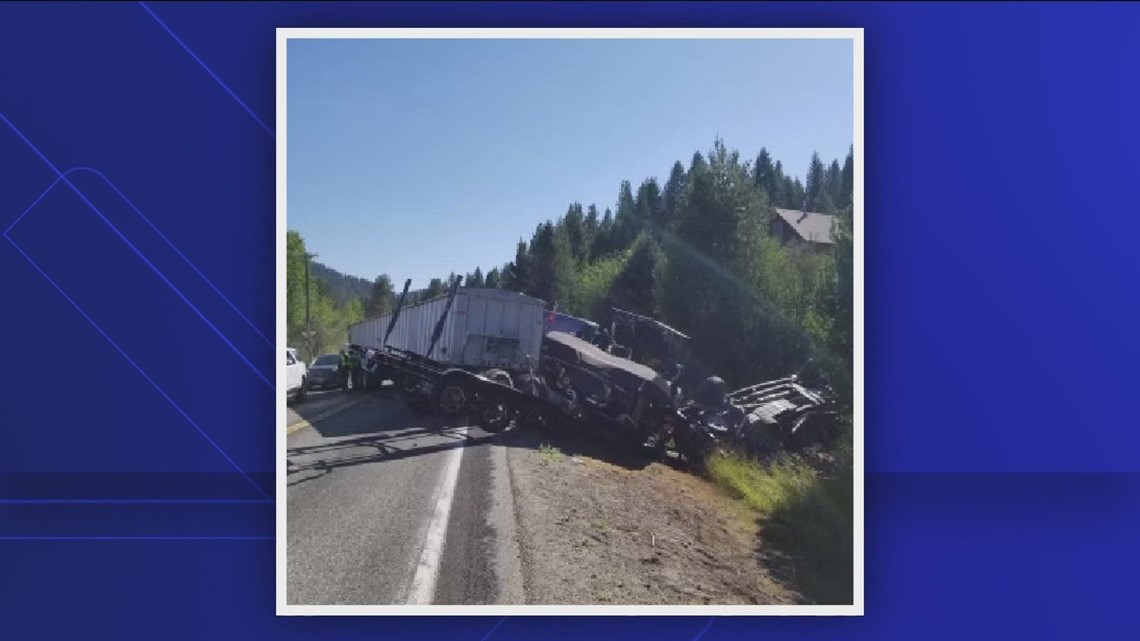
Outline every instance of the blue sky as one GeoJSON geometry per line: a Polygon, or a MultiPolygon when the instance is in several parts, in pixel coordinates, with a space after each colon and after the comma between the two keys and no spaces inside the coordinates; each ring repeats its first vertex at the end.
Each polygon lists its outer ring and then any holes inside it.
{"type": "Polygon", "coordinates": [[[518,237],[529,238],[538,223],[564,214],[570,202],[596,203],[600,212],[615,204],[622,179],[636,184],[653,175],[663,183],[676,159],[688,165],[694,151],[708,151],[717,135],[750,159],[764,146],[794,175],[803,176],[813,150],[826,161],[844,156],[853,140],[853,62],[851,41],[797,40],[291,40],[288,45],[288,228],[298,230],[323,264],[369,279],[386,272],[398,283],[412,277],[413,287],[424,286],[429,278],[496,266],[512,260],[518,237]]]}

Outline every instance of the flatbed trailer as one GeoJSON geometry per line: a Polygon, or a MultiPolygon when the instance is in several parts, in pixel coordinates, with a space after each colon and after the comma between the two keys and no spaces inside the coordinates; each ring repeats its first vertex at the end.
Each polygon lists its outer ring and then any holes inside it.
{"type": "Polygon", "coordinates": [[[509,374],[504,370],[494,369],[478,372],[435,360],[431,356],[444,330],[446,320],[459,289],[458,280],[451,288],[448,299],[431,335],[429,346],[424,354],[387,345],[387,341],[398,320],[411,283],[410,278],[406,283],[379,348],[372,348],[366,352],[364,368],[374,377],[392,381],[415,406],[429,408],[445,416],[454,417],[473,414],[481,427],[490,432],[495,432],[507,427],[519,408],[538,400],[515,387],[509,374]]]}

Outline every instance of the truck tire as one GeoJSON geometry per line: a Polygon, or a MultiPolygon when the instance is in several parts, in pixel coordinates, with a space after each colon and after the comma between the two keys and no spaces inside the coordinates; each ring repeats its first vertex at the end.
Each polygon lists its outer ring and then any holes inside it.
{"type": "Polygon", "coordinates": [[[485,431],[489,433],[497,433],[502,431],[508,427],[511,421],[513,410],[508,404],[497,402],[490,402],[482,405],[479,410],[478,417],[478,424],[485,431]]]}
{"type": "Polygon", "coordinates": [[[540,432],[556,435],[562,431],[558,419],[552,410],[539,404],[532,404],[522,410],[518,421],[519,427],[529,431],[540,432]]]}
{"type": "Polygon", "coordinates": [[[456,378],[445,378],[437,387],[432,397],[432,404],[442,416],[455,417],[469,411],[472,399],[472,393],[466,382],[456,378]]]}
{"type": "Polygon", "coordinates": [[[304,402],[306,396],[307,380],[305,377],[302,377],[301,384],[295,396],[295,403],[299,404],[304,402]]]}

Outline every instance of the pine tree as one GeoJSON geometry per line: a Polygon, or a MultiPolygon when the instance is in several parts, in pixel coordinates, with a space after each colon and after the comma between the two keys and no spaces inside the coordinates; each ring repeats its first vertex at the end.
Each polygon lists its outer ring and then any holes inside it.
{"type": "Polygon", "coordinates": [[[823,195],[825,192],[826,170],[817,152],[813,152],[807,174],[806,181],[806,187],[807,209],[810,211],[820,211],[819,205],[823,199],[823,195]]]}
{"type": "Polygon", "coordinates": [[[570,205],[565,216],[562,221],[561,226],[565,228],[570,247],[571,254],[576,262],[581,262],[588,258],[587,246],[585,242],[585,217],[580,203],[576,202],[570,205]]]}
{"type": "Polygon", "coordinates": [[[853,158],[853,144],[850,148],[841,171],[841,196],[837,204],[842,207],[846,207],[852,205],[853,201],[853,185],[854,181],[853,158]]]}
{"type": "Polygon", "coordinates": [[[774,167],[772,193],[769,194],[774,206],[787,209],[798,205],[791,205],[792,195],[790,192],[790,179],[785,175],[782,163],[782,161],[777,160],[774,167]]]}
{"type": "Polygon", "coordinates": [[[626,180],[621,183],[610,243],[610,251],[623,250],[631,244],[638,231],[640,226],[637,219],[637,207],[632,191],[630,182],[626,180]]]}
{"type": "Polygon", "coordinates": [[[615,223],[611,210],[607,207],[597,229],[591,251],[591,256],[592,260],[596,260],[606,257],[614,251],[615,244],[613,240],[615,223]]]}
{"type": "Polygon", "coordinates": [[[548,221],[538,227],[530,245],[530,252],[532,260],[532,289],[525,293],[552,303],[558,303],[565,307],[569,298],[573,273],[573,260],[564,229],[556,229],[553,223],[548,221]]]}
{"type": "Polygon", "coordinates": [[[517,242],[515,260],[510,263],[508,272],[507,285],[512,290],[529,295],[533,290],[532,262],[528,244],[521,239],[517,242]]]}
{"type": "Polygon", "coordinates": [[[660,310],[661,270],[663,263],[661,249],[650,234],[644,232],[634,243],[630,257],[622,271],[614,282],[609,301],[611,305],[650,316],[657,316],[660,310]]]}
{"type": "Polygon", "coordinates": [[[778,189],[777,166],[774,166],[770,155],[766,148],[761,148],[754,165],[753,174],[753,184],[758,188],[763,190],[772,202],[776,198],[778,189]]]}
{"type": "Polygon", "coordinates": [[[365,312],[368,317],[376,317],[384,315],[392,311],[395,303],[395,295],[393,283],[387,274],[381,274],[375,280],[373,284],[372,289],[365,305],[365,312]]]}
{"type": "Polygon", "coordinates": [[[588,208],[583,224],[582,253],[583,262],[588,262],[592,260],[594,255],[593,250],[600,223],[596,206],[592,203],[588,208]]]}
{"type": "Polygon", "coordinates": [[[687,175],[683,165],[680,161],[676,161],[673,166],[668,180],[663,190],[662,203],[662,227],[671,228],[675,223],[686,187],[687,175]]]}
{"type": "Polygon", "coordinates": [[[833,160],[831,164],[828,166],[824,181],[824,193],[826,196],[822,206],[815,211],[831,214],[835,213],[838,206],[843,200],[843,190],[841,170],[840,166],[837,160],[833,160]]]}
{"type": "Polygon", "coordinates": [[[706,168],[707,164],[703,155],[697,150],[692,157],[689,170],[690,175],[698,171],[701,171],[706,168]]]}
{"type": "Polygon", "coordinates": [[[635,201],[635,209],[638,226],[638,230],[651,226],[658,229],[663,221],[663,211],[661,190],[655,178],[647,178],[640,186],[635,201]]]}
{"type": "Polygon", "coordinates": [[[489,270],[486,275],[485,282],[485,287],[496,289],[501,288],[501,273],[499,268],[496,267],[489,270]]]}
{"type": "Polygon", "coordinates": [[[433,299],[442,296],[446,291],[446,287],[444,284],[442,279],[438,278],[432,278],[430,281],[428,286],[425,291],[424,298],[427,299],[433,299]]]}

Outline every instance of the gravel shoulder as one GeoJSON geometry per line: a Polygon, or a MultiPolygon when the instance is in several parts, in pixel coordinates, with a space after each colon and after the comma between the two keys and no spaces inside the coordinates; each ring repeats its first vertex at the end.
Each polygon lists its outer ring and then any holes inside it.
{"type": "Polygon", "coordinates": [[[795,591],[775,580],[760,557],[756,514],[742,504],[727,497],[707,481],[666,464],[614,459],[595,443],[523,432],[508,434],[507,459],[514,500],[527,604],[553,605],[616,604],[624,605],[787,604],[802,602],[795,591]]]}

